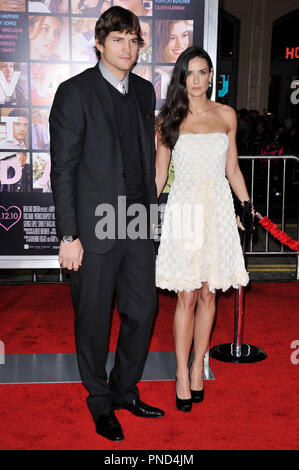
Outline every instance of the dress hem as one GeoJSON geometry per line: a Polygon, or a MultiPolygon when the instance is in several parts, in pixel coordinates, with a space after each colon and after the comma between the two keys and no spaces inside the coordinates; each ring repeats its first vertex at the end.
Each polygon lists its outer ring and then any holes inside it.
{"type": "Polygon", "coordinates": [[[195,284],[191,286],[182,286],[178,288],[176,283],[176,287],[168,282],[164,282],[160,280],[156,282],[156,287],[170,291],[178,292],[182,292],[184,291],[189,293],[194,290],[202,288],[202,283],[207,282],[210,293],[215,293],[215,290],[221,290],[225,292],[232,287],[235,289],[239,289],[242,285],[244,287],[248,285],[249,279],[245,280],[239,281],[231,281],[224,285],[210,283],[206,280],[199,281],[195,284]]]}

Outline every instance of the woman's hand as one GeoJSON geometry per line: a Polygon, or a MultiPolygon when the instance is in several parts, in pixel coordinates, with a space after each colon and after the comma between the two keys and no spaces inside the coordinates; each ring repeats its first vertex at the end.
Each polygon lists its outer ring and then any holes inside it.
{"type": "Polygon", "coordinates": [[[241,203],[241,205],[243,209],[241,214],[243,223],[242,225],[241,219],[239,215],[237,215],[236,220],[237,226],[243,231],[247,230],[250,232],[254,231],[255,229],[254,223],[255,211],[254,209],[249,202],[245,202],[241,203]],[[245,205],[247,205],[246,209],[245,205]]]}
{"type": "Polygon", "coordinates": [[[238,227],[239,228],[243,231],[245,231],[245,229],[240,220],[240,218],[238,215],[236,218],[237,225],[238,227]]]}

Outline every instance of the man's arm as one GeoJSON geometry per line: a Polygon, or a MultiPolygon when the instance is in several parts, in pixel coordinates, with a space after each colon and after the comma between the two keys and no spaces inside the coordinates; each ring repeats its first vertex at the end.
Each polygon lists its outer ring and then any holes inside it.
{"type": "MultiPolygon", "coordinates": [[[[50,143],[51,165],[51,183],[55,208],[57,233],[60,238],[66,235],[79,235],[79,231],[75,204],[76,196],[76,192],[77,168],[80,158],[85,126],[84,113],[79,92],[80,91],[68,82],[60,85],[55,96],[51,111],[49,120],[50,124],[50,143]]],[[[80,240],[77,239],[68,244],[61,241],[59,255],[59,259],[61,266],[71,270],[77,270],[82,263],[83,249],[80,240]]]]}
{"type": "Polygon", "coordinates": [[[56,222],[57,232],[60,237],[64,235],[78,235],[78,224],[75,204],[76,194],[76,180],[77,168],[80,158],[85,126],[84,114],[79,92],[80,91],[68,82],[60,85],[56,93],[53,103],[49,119],[50,125],[50,143],[51,165],[51,183],[56,214],[56,222]]]}

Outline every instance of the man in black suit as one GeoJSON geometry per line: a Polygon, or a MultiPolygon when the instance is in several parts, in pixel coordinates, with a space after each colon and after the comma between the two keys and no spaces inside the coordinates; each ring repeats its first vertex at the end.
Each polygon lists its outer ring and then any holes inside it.
{"type": "Polygon", "coordinates": [[[89,393],[87,404],[96,424],[97,432],[108,439],[116,441],[124,439],[121,427],[114,413],[115,409],[125,408],[137,416],[153,418],[163,416],[165,412],[140,401],[137,384],[141,377],[146,358],[156,304],[155,271],[155,259],[153,241],[149,235],[134,239],[122,235],[130,220],[119,212],[120,201],[126,200],[125,209],[130,209],[135,202],[148,209],[150,205],[156,204],[154,126],[155,94],[151,83],[129,72],[137,59],[142,40],[138,18],[131,12],[120,7],[112,7],[99,18],[95,27],[96,51],[99,61],[97,65],[62,83],[57,90],[50,114],[51,156],[51,181],[56,211],[57,232],[61,239],[59,258],[61,265],[71,271],[71,286],[75,317],[75,334],[78,363],[82,381],[89,393]],[[115,291],[121,322],[114,364],[107,384],[106,365],[112,302],[115,291]],[[109,205],[115,213],[116,236],[104,237],[99,229],[99,214],[103,214],[103,204],[109,205]]]}

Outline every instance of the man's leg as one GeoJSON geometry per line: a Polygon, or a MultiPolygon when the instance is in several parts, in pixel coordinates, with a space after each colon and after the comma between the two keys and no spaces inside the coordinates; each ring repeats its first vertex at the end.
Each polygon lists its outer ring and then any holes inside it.
{"type": "Polygon", "coordinates": [[[139,397],[136,383],[141,379],[147,355],[149,342],[152,331],[153,319],[156,308],[155,263],[155,258],[153,242],[149,239],[143,240],[139,239],[135,240],[126,239],[126,252],[117,277],[117,294],[118,308],[121,318],[121,324],[119,334],[114,367],[110,375],[110,387],[114,396],[114,403],[123,401],[130,402],[139,397]]]}
{"type": "Polygon", "coordinates": [[[114,247],[108,254],[101,255],[84,252],[83,262],[78,272],[71,272],[71,285],[73,302],[75,313],[75,334],[78,365],[82,381],[89,393],[87,400],[88,407],[95,420],[97,416],[111,412],[112,397],[107,382],[106,363],[107,359],[113,295],[115,287],[116,278],[123,252],[123,243],[117,242],[114,247]]]}

